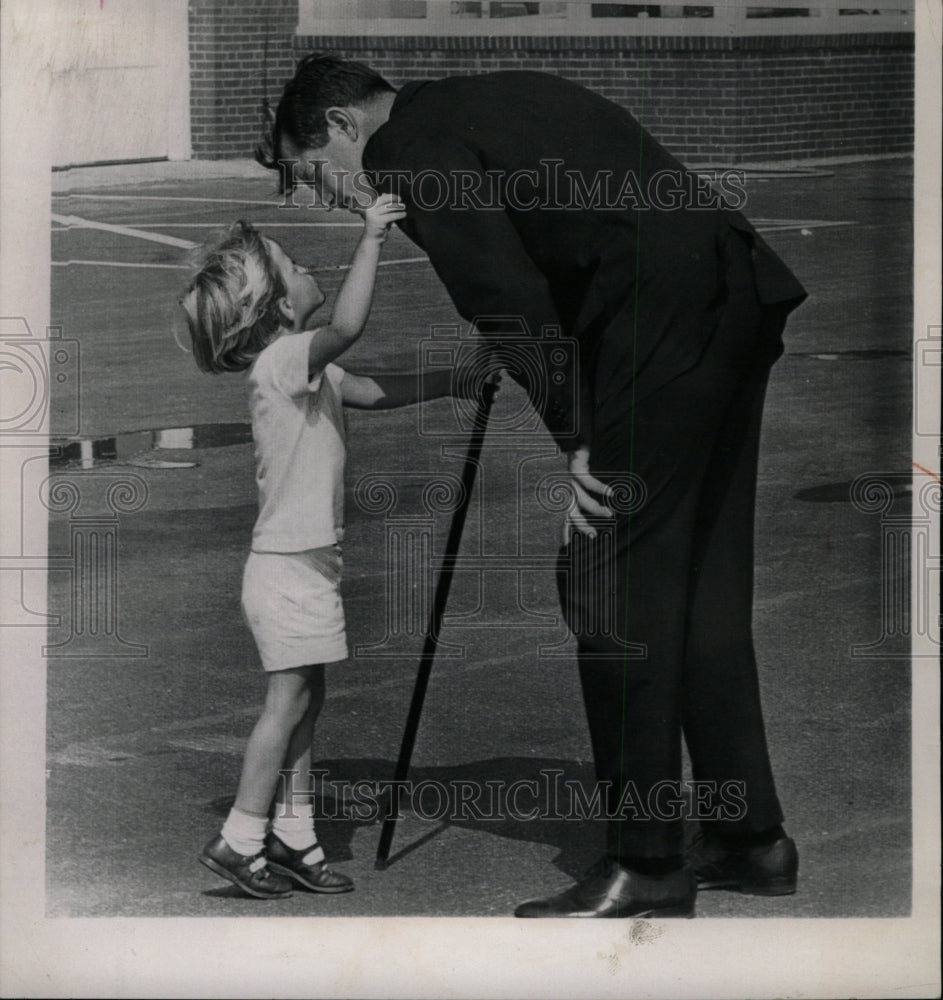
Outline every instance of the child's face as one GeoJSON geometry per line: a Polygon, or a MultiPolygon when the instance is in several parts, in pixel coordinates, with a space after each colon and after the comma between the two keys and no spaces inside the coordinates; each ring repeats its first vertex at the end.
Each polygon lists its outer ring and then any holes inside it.
{"type": "Polygon", "coordinates": [[[286,291],[282,306],[287,325],[295,332],[300,332],[306,329],[307,322],[311,316],[325,301],[325,296],[313,275],[306,269],[294,263],[275,241],[266,240],[274,262],[282,278],[286,291]]]}

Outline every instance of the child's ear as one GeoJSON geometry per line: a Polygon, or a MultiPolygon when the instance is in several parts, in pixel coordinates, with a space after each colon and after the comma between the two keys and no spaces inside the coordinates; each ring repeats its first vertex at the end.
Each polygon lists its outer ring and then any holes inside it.
{"type": "Polygon", "coordinates": [[[295,316],[293,307],[287,296],[283,296],[278,299],[277,306],[283,318],[290,323],[294,321],[295,316]]]}

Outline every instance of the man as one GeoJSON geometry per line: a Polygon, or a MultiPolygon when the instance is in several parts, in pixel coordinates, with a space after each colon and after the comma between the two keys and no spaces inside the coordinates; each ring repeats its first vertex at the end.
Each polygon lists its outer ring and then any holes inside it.
{"type": "MultiPolygon", "coordinates": [[[[520,316],[547,360],[542,332],[555,327],[579,341],[579,356],[559,380],[520,375],[549,432],[566,454],[574,498],[560,560],[559,584],[564,615],[577,637],[580,675],[597,774],[607,810],[607,853],[578,883],[561,894],[519,905],[517,916],[691,916],[697,885],[776,895],[796,890],[796,846],[785,834],[766,747],[751,634],[754,500],[761,412],[769,368],[780,354],[785,315],[805,297],[804,289],[741,215],[705,198],[705,189],[622,108],[574,84],[540,73],[508,72],[407,84],[397,92],[368,67],[322,55],[305,58],[281,97],[264,165],[284,168],[286,161],[330,203],[351,207],[367,187],[398,193],[408,208],[401,229],[425,251],[464,318],[520,316]],[[682,730],[699,790],[693,805],[716,792],[686,865],[680,798],[682,730]],[[613,517],[603,502],[627,476],[639,501],[613,517]]],[[[495,345],[508,331],[506,321],[483,319],[478,328],[495,345]]]]}

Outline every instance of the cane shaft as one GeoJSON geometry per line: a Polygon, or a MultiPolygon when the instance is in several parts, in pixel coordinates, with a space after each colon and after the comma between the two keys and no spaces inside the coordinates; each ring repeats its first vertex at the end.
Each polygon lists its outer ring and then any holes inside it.
{"type": "Polygon", "coordinates": [[[377,865],[384,864],[388,859],[396,822],[401,787],[407,776],[418,730],[422,710],[437,646],[454,570],[455,557],[459,549],[475,480],[486,427],[496,388],[490,383],[484,387],[483,397],[475,414],[471,439],[462,472],[460,503],[453,516],[445,549],[445,555],[437,583],[427,631],[393,779],[390,808],[383,822],[377,853],[377,865]]]}

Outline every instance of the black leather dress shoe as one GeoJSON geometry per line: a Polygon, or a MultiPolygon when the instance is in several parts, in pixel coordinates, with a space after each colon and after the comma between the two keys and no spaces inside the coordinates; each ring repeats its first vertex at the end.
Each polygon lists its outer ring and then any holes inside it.
{"type": "Polygon", "coordinates": [[[798,854],[794,841],[785,835],[767,845],[759,846],[740,845],[699,832],[687,854],[687,860],[695,872],[699,889],[729,889],[748,894],[772,896],[793,894],[796,890],[798,869],[798,854]]]}
{"type": "Polygon", "coordinates": [[[266,899],[287,897],[292,894],[292,884],[290,880],[274,873],[268,869],[264,852],[253,856],[240,855],[229,846],[220,834],[208,842],[198,856],[198,860],[215,873],[228,880],[253,897],[266,899]]]}
{"type": "Polygon", "coordinates": [[[272,872],[288,877],[312,892],[333,894],[351,891],[355,886],[349,877],[333,871],[327,866],[322,849],[318,847],[295,850],[289,847],[271,831],[265,841],[267,859],[272,872]]]}
{"type": "Polygon", "coordinates": [[[623,867],[608,856],[596,864],[580,882],[558,895],[522,903],[515,911],[516,917],[586,917],[590,918],[661,917],[694,917],[696,886],[693,873],[685,869],[658,876],[641,875],[623,867]]]}

